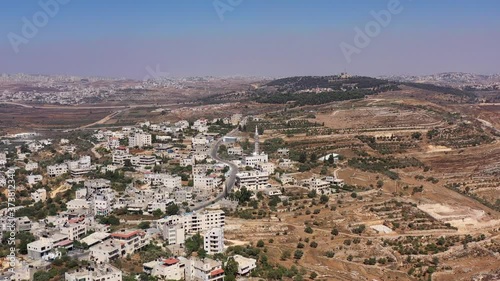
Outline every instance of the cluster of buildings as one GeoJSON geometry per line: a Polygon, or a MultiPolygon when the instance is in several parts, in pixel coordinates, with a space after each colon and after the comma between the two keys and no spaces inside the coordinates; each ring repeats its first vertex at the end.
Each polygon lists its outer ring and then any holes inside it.
{"type": "Polygon", "coordinates": [[[88,156],[82,156],[80,159],[72,161],[67,161],[63,163],[52,165],[47,166],[47,175],[50,177],[57,177],[69,173],[73,177],[78,177],[83,176],[93,170],[95,170],[95,166],[93,166],[91,161],[91,157],[87,155],[88,156]]]}
{"type": "MultiPolygon", "coordinates": [[[[166,122],[156,124],[145,122],[114,131],[98,130],[91,137],[99,143],[92,150],[93,155],[75,155],[76,147],[66,139],[61,139],[57,148],[61,154],[71,153],[71,160],[54,161],[44,169],[49,181],[64,175],[71,175],[63,184],[74,193],[74,197],[65,203],[65,211],[34,222],[27,217],[17,218],[15,222],[15,231],[30,231],[37,239],[27,245],[27,261],[32,263],[41,261],[49,263],[67,251],[74,252],[76,247],[80,252],[78,257],[89,261],[89,266],[66,272],[65,280],[90,280],[122,280],[122,271],[110,265],[114,260],[123,258],[143,249],[156,239],[163,239],[165,247],[183,251],[187,238],[200,234],[203,238],[203,249],[209,256],[225,252],[224,239],[225,213],[218,207],[206,207],[206,202],[210,202],[223,191],[225,180],[229,175],[228,165],[214,162],[210,155],[217,137],[217,133],[209,133],[212,123],[237,125],[247,121],[239,113],[227,118],[216,120],[199,119],[193,122],[182,120],[174,123],[166,122]],[[110,216],[117,209],[136,214],[155,214],[159,210],[164,216],[153,221],[144,229],[125,229],[110,231],[110,226],[100,223],[101,218],[110,216]],[[126,175],[128,180],[119,191],[112,180],[126,175]],[[178,174],[166,171],[162,161],[168,161],[169,165],[177,165],[178,174]],[[166,215],[173,205],[181,206],[181,211],[174,215],[166,215]],[[100,164],[100,153],[111,159],[105,164],[100,164]],[[190,132],[191,139],[186,139],[185,131],[190,132]],[[103,149],[96,152],[98,146],[103,149]]],[[[256,126],[254,151],[247,156],[239,145],[237,137],[225,136],[223,141],[240,172],[236,173],[235,190],[245,188],[253,192],[262,191],[269,196],[282,195],[281,190],[270,185],[270,176],[274,174],[277,166],[283,170],[291,170],[294,164],[289,158],[289,150],[281,147],[276,153],[280,161],[271,161],[269,155],[259,149],[259,130],[256,126]]],[[[143,263],[143,269],[146,274],[165,280],[224,280],[223,262],[207,258],[174,256],[143,263]]],[[[46,202],[51,196],[43,186],[45,174],[27,153],[18,149],[16,164],[32,174],[26,176],[26,187],[30,187],[30,196],[33,202],[46,202]]],[[[340,180],[330,177],[315,177],[297,181],[292,174],[283,173],[277,176],[283,185],[297,185],[324,193],[329,191],[333,185],[344,184],[340,180]]],[[[234,255],[233,259],[239,263],[238,275],[246,275],[256,267],[256,260],[234,255]]],[[[54,144],[50,140],[28,142],[27,149],[33,152],[54,144]]],[[[10,162],[6,153],[0,152],[0,168],[5,168],[10,162]]],[[[332,154],[323,157],[337,162],[338,155],[332,154]]],[[[9,222],[0,218],[0,224],[4,230],[9,222]]],[[[0,178],[0,186],[6,185],[6,178],[0,178]]],[[[43,168],[47,164],[40,162],[43,168]]]]}

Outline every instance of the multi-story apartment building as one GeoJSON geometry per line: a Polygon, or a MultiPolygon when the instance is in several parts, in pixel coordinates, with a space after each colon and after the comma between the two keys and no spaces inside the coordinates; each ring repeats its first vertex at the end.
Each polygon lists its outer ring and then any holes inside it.
{"type": "Polygon", "coordinates": [[[128,146],[131,147],[139,147],[141,148],[147,146],[151,146],[152,144],[152,138],[151,134],[143,133],[136,133],[128,137],[128,146]]]}
{"type": "Polygon", "coordinates": [[[60,232],[67,235],[69,240],[77,240],[82,237],[87,233],[87,226],[83,223],[74,223],[68,222],[60,228],[60,232]]]}
{"type": "Polygon", "coordinates": [[[178,223],[174,224],[167,224],[163,225],[162,231],[162,235],[163,239],[167,242],[168,245],[180,245],[180,246],[184,245],[185,241],[185,232],[181,223],[178,223]]]}
{"type": "Polygon", "coordinates": [[[173,197],[176,202],[180,203],[187,202],[191,202],[193,199],[193,195],[192,188],[185,188],[187,189],[183,189],[175,190],[173,193],[173,197]]]}
{"type": "Polygon", "coordinates": [[[218,253],[222,253],[224,250],[224,229],[221,227],[216,227],[218,228],[213,228],[204,233],[204,250],[208,253],[206,254],[212,255],[218,253]]]}
{"type": "Polygon", "coordinates": [[[165,218],[156,221],[156,228],[161,229],[165,225],[181,224],[183,228],[186,233],[194,233],[203,232],[213,228],[224,227],[225,223],[225,215],[224,211],[220,210],[210,210],[208,209],[200,213],[195,212],[187,213],[183,215],[179,215],[169,216],[165,218]]]}
{"type": "Polygon", "coordinates": [[[269,175],[267,172],[255,171],[247,171],[236,174],[236,185],[239,189],[244,187],[252,191],[256,191],[264,189],[270,187],[269,182],[268,184],[269,175]]]}
{"type": "Polygon", "coordinates": [[[84,185],[87,191],[86,195],[89,197],[95,193],[99,193],[111,187],[111,181],[106,179],[88,179],[90,180],[85,180],[84,185]]]}
{"type": "Polygon", "coordinates": [[[91,157],[89,156],[82,156],[79,160],[75,161],[70,161],[67,163],[68,169],[72,176],[76,177],[84,175],[88,173],[92,170],[91,157]]]}
{"type": "Polygon", "coordinates": [[[123,150],[115,150],[112,155],[112,163],[115,165],[125,165],[125,164],[127,160],[131,160],[132,156],[132,155],[127,152],[129,151],[123,150]]]}
{"type": "Polygon", "coordinates": [[[195,175],[206,175],[209,170],[213,169],[213,165],[207,164],[198,164],[193,166],[192,167],[192,174],[195,175]]]}
{"type": "Polygon", "coordinates": [[[175,176],[167,174],[163,174],[145,173],[144,176],[144,182],[148,182],[152,185],[157,186],[163,186],[169,189],[179,188],[182,187],[182,181],[180,176],[175,176]]]}
{"type": "Polygon", "coordinates": [[[121,251],[126,247],[118,243],[111,239],[99,243],[94,245],[89,248],[90,252],[90,260],[99,263],[112,261],[117,259],[122,256],[121,251]]]}
{"type": "Polygon", "coordinates": [[[134,156],[130,158],[131,164],[134,166],[152,166],[156,165],[157,160],[155,155],[138,155],[138,156],[134,156]]]}
{"type": "Polygon", "coordinates": [[[121,255],[123,256],[127,254],[131,254],[136,251],[141,249],[146,246],[149,242],[149,238],[144,231],[138,230],[133,231],[125,232],[117,232],[111,234],[112,239],[119,244],[123,245],[125,247],[121,251],[121,255]]]}
{"type": "Polygon", "coordinates": [[[106,216],[110,214],[112,210],[111,208],[112,202],[112,198],[104,194],[99,194],[101,195],[94,195],[91,200],[90,205],[93,215],[98,216],[106,216]]]}
{"type": "Polygon", "coordinates": [[[195,174],[193,177],[193,185],[194,191],[211,191],[218,187],[222,182],[220,178],[215,175],[211,175],[205,176],[206,175],[195,174]]]}
{"type": "Polygon", "coordinates": [[[47,166],[47,174],[51,177],[55,177],[68,173],[68,168],[67,164],[63,163],[61,164],[51,165],[47,166]]]}

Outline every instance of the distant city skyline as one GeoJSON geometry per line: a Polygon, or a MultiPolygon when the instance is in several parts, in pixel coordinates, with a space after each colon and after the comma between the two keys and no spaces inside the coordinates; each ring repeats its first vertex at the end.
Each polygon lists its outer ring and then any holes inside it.
{"type": "Polygon", "coordinates": [[[428,0],[419,1],[399,0],[400,12],[392,15],[386,26],[382,26],[375,36],[348,61],[340,46],[343,42],[355,46],[356,27],[362,30],[375,20],[373,14],[385,10],[394,0],[325,1],[273,1],[237,0],[193,1],[178,0],[170,1],[154,1],[41,0],[37,1],[3,1],[0,10],[0,73],[58,74],[80,76],[123,77],[137,79],[153,76],[151,70],[175,77],[190,76],[266,76],[277,77],[301,75],[329,75],[346,71],[350,73],[370,76],[393,75],[423,75],[444,72],[466,72],[480,74],[499,74],[500,18],[496,17],[500,9],[500,2],[492,0],[479,1],[453,0],[434,1],[428,0]],[[43,21],[43,12],[48,15],[47,21],[28,37],[23,35],[26,22],[43,21]],[[56,2],[57,10],[48,4],[56,2]]]}

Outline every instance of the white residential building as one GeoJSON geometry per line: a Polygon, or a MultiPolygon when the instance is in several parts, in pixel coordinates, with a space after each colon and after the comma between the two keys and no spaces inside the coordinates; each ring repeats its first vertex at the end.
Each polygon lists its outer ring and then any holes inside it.
{"type": "Polygon", "coordinates": [[[195,212],[187,213],[183,215],[179,215],[169,216],[165,218],[156,221],[156,226],[158,229],[162,229],[164,225],[171,225],[175,224],[180,223],[186,233],[194,233],[203,232],[213,228],[220,227],[224,227],[225,223],[225,215],[224,211],[220,210],[212,210],[208,209],[200,213],[195,212]]]}
{"type": "Polygon", "coordinates": [[[197,145],[205,145],[209,144],[209,140],[206,136],[202,135],[197,135],[193,137],[192,138],[192,146],[195,147],[197,145]]]}
{"type": "Polygon", "coordinates": [[[122,256],[121,250],[122,246],[118,243],[111,239],[94,245],[89,248],[90,252],[90,260],[97,263],[108,262],[117,259],[122,256]]]}
{"type": "Polygon", "coordinates": [[[192,201],[193,197],[193,195],[192,188],[187,188],[185,189],[179,189],[174,191],[173,194],[174,199],[177,203],[190,202],[192,201]]]}
{"type": "Polygon", "coordinates": [[[92,170],[91,160],[91,156],[82,156],[79,160],[75,161],[69,161],[67,164],[68,170],[74,178],[75,177],[76,177],[84,175],[88,173],[92,170]]]}
{"type": "Polygon", "coordinates": [[[185,281],[224,281],[224,271],[222,268],[222,262],[218,261],[209,258],[201,259],[196,257],[192,257],[188,259],[181,257],[178,259],[185,264],[185,281]]]}
{"type": "Polygon", "coordinates": [[[152,138],[151,134],[143,133],[135,133],[134,135],[130,136],[129,135],[128,143],[129,141],[128,146],[131,147],[137,147],[141,148],[147,146],[151,146],[152,144],[152,138]]]}
{"type": "Polygon", "coordinates": [[[143,265],[143,271],[148,274],[161,280],[184,280],[185,276],[185,264],[176,258],[169,258],[167,259],[162,259],[145,263],[143,265]]]}
{"type": "Polygon", "coordinates": [[[47,166],[47,174],[51,177],[55,177],[68,173],[68,168],[67,164],[63,163],[61,164],[51,165],[47,166]]]}
{"type": "Polygon", "coordinates": [[[334,164],[337,164],[339,160],[339,154],[333,153],[331,153],[329,154],[319,158],[318,161],[333,161],[334,164]],[[330,160],[330,158],[333,158],[333,160],[330,160]]]}
{"type": "Polygon", "coordinates": [[[256,259],[251,258],[247,258],[240,255],[235,255],[232,257],[238,264],[238,275],[242,276],[245,275],[249,274],[252,270],[256,268],[256,259]]]}
{"type": "Polygon", "coordinates": [[[36,260],[45,259],[52,251],[52,250],[60,247],[64,247],[68,248],[72,247],[72,241],[68,240],[68,236],[64,234],[57,233],[48,238],[42,238],[27,244],[28,255],[31,259],[36,260]]]}
{"type": "Polygon", "coordinates": [[[43,176],[41,175],[29,175],[27,176],[26,177],[27,181],[29,185],[33,185],[42,181],[43,180],[43,176]]]}
{"type": "Polygon", "coordinates": [[[93,196],[91,200],[90,207],[92,211],[92,214],[96,216],[107,216],[111,213],[112,209],[111,207],[113,202],[114,197],[110,194],[98,194],[93,196]]]}
{"type": "Polygon", "coordinates": [[[213,228],[208,231],[204,234],[204,250],[208,253],[206,254],[212,255],[218,253],[222,253],[224,250],[224,229],[220,227],[216,228],[213,228]]]}
{"type": "Polygon", "coordinates": [[[322,179],[313,177],[314,178],[307,179],[302,182],[302,185],[305,186],[310,190],[323,191],[329,191],[331,183],[322,179]]]}
{"type": "Polygon", "coordinates": [[[267,163],[261,163],[257,165],[257,169],[261,170],[259,171],[267,172],[269,174],[274,174],[276,166],[275,165],[275,164],[269,162],[267,163]]]}
{"type": "Polygon", "coordinates": [[[73,223],[67,222],[64,226],[60,228],[61,233],[65,234],[67,235],[69,240],[77,240],[84,236],[87,232],[87,228],[85,224],[83,223],[73,223]]]}
{"type": "Polygon", "coordinates": [[[144,181],[149,183],[154,186],[163,186],[169,189],[180,188],[182,187],[182,181],[180,176],[173,176],[173,175],[157,173],[158,174],[152,173],[145,173],[144,176],[144,181]]]}
{"type": "Polygon", "coordinates": [[[152,166],[156,165],[157,160],[155,155],[137,155],[139,156],[134,156],[130,158],[131,164],[134,166],[152,166]]]}
{"type": "Polygon", "coordinates": [[[49,254],[52,250],[53,248],[53,244],[52,240],[47,238],[44,238],[27,244],[27,247],[28,255],[31,259],[35,260],[39,260],[43,258],[49,254]]]}
{"type": "Polygon", "coordinates": [[[132,156],[132,155],[127,152],[129,151],[123,150],[115,150],[112,155],[112,163],[116,165],[125,165],[125,164],[127,160],[131,160],[132,156]]]}
{"type": "Polygon", "coordinates": [[[93,179],[85,180],[84,184],[84,188],[85,186],[87,192],[86,195],[89,196],[95,193],[100,193],[110,189],[111,185],[111,181],[106,179],[102,179],[101,178],[97,179],[93,179]]]}
{"type": "Polygon", "coordinates": [[[178,223],[174,224],[167,224],[163,225],[162,234],[163,239],[167,242],[168,245],[184,245],[185,241],[185,232],[183,228],[182,224],[178,223]]]}
{"type": "Polygon", "coordinates": [[[243,151],[241,147],[230,147],[232,148],[228,148],[227,151],[228,155],[242,155],[243,153],[243,151]]]}
{"type": "Polygon", "coordinates": [[[284,159],[280,159],[279,163],[278,164],[279,168],[283,169],[287,169],[292,168],[294,163],[293,162],[291,159],[285,158],[284,159]]]}
{"type": "Polygon", "coordinates": [[[184,129],[189,128],[189,122],[186,120],[182,120],[180,121],[179,121],[175,123],[174,122],[174,126],[180,128],[180,129],[184,129]]]}
{"type": "Polygon", "coordinates": [[[277,153],[280,158],[288,158],[289,154],[289,149],[285,148],[281,148],[277,150],[277,153]]]}
{"type": "Polygon", "coordinates": [[[136,251],[141,249],[149,244],[149,238],[144,231],[138,230],[131,231],[125,232],[125,231],[113,233],[111,235],[112,239],[119,244],[123,246],[121,250],[121,255],[123,256],[127,254],[131,254],[136,251]]]}
{"type": "Polygon", "coordinates": [[[165,212],[170,205],[174,204],[174,200],[170,199],[165,199],[161,200],[158,200],[149,202],[147,205],[147,210],[150,214],[151,213],[154,211],[159,209],[160,210],[163,212],[165,212]]]}
{"type": "Polygon", "coordinates": [[[222,182],[220,178],[215,175],[216,174],[212,175],[204,176],[206,175],[195,174],[193,177],[193,186],[195,191],[211,191],[218,187],[222,182]]]}
{"type": "Polygon", "coordinates": [[[32,193],[31,194],[31,198],[36,202],[40,202],[38,201],[45,202],[47,199],[47,193],[45,189],[41,188],[39,189],[38,189],[32,193]]]}
{"type": "Polygon", "coordinates": [[[27,171],[33,171],[37,169],[38,169],[38,163],[36,162],[30,162],[26,164],[25,169],[27,171]]]}
{"type": "Polygon", "coordinates": [[[262,154],[256,154],[249,156],[247,156],[243,157],[243,162],[242,160],[243,165],[253,167],[257,166],[257,165],[262,163],[266,163],[270,160],[268,160],[268,155],[264,153],[260,153],[262,154]]]}
{"type": "Polygon", "coordinates": [[[87,209],[90,207],[90,203],[85,199],[75,199],[68,201],[66,204],[67,209],[70,210],[76,210],[87,209]]]}
{"type": "Polygon", "coordinates": [[[252,191],[256,191],[264,189],[270,187],[269,182],[268,184],[269,175],[267,172],[255,171],[247,171],[236,174],[236,187],[240,188],[244,187],[252,191]]]}
{"type": "Polygon", "coordinates": [[[122,281],[122,271],[119,269],[108,264],[99,264],[96,266],[86,266],[88,267],[78,269],[74,271],[65,273],[65,280],[68,281],[122,281]]]}

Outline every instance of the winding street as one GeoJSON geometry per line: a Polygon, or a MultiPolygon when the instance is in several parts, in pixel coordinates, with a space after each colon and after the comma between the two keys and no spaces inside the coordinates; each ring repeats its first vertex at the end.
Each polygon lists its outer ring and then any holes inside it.
{"type": "MultiPolygon", "coordinates": [[[[234,185],[236,181],[236,174],[238,173],[238,169],[237,165],[232,162],[223,159],[218,156],[218,151],[221,144],[224,138],[222,137],[212,144],[209,154],[211,158],[218,162],[226,164],[230,167],[229,171],[229,175],[226,180],[223,192],[219,194],[212,200],[208,202],[204,202],[192,208],[193,211],[199,210],[204,208],[221,200],[230,192],[234,185]]],[[[227,134],[226,136],[232,136],[237,132],[237,128],[227,134]]]]}

